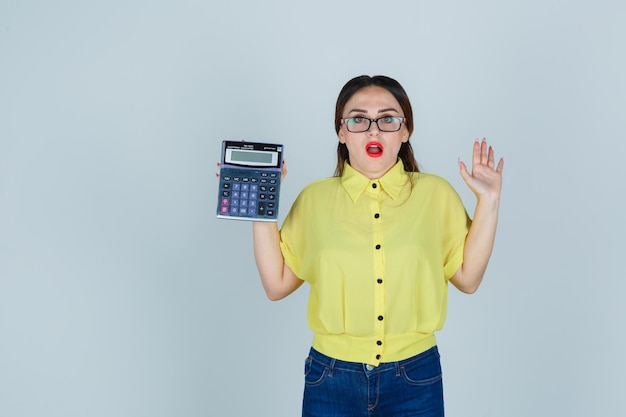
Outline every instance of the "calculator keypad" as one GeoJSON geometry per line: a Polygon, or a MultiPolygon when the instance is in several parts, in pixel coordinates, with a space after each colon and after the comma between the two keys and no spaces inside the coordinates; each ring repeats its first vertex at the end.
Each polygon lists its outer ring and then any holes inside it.
{"type": "Polygon", "coordinates": [[[280,183],[280,172],[266,170],[244,169],[222,168],[220,172],[220,184],[218,210],[218,216],[236,218],[256,220],[273,220],[277,218],[280,183]]]}

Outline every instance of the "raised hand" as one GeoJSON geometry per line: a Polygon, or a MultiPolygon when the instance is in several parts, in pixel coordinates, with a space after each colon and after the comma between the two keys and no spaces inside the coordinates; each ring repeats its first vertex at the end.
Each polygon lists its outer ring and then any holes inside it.
{"type": "Polygon", "coordinates": [[[492,147],[487,145],[486,138],[481,141],[477,139],[473,144],[472,169],[470,174],[464,162],[459,159],[460,173],[465,182],[475,195],[479,199],[483,197],[499,199],[502,185],[502,174],[504,163],[503,158],[500,159],[496,167],[494,169],[495,163],[494,152],[492,147]]]}

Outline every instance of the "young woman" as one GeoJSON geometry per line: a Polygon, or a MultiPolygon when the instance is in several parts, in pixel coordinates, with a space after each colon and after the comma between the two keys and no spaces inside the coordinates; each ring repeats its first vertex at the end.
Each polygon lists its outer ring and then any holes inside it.
{"type": "Polygon", "coordinates": [[[434,333],[442,328],[446,313],[448,280],[462,292],[473,293],[480,285],[494,244],[502,180],[503,159],[495,165],[493,149],[483,140],[474,142],[471,172],[459,161],[460,174],[477,198],[474,219],[470,220],[460,198],[453,188],[441,177],[420,172],[409,140],[413,129],[412,107],[406,93],[398,82],[386,76],[360,76],[349,81],[340,92],[336,105],[335,126],[338,137],[336,176],[312,182],[301,191],[279,231],[276,223],[253,222],[253,233],[255,259],[265,291],[271,300],[279,300],[292,293],[305,281],[310,284],[308,323],[314,334],[311,351],[305,363],[305,386],[302,416],[444,416],[441,368],[434,333]]]}

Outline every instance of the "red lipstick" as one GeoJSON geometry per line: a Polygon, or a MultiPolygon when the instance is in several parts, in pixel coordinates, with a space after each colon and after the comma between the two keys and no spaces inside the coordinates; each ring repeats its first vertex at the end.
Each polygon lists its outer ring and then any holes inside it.
{"type": "Polygon", "coordinates": [[[366,144],[365,149],[368,156],[375,158],[382,156],[383,152],[383,147],[379,142],[375,142],[373,141],[366,144]]]}

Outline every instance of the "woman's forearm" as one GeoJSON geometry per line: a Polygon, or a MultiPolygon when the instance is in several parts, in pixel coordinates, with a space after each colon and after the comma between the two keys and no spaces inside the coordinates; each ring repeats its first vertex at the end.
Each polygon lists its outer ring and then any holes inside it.
{"type": "Polygon", "coordinates": [[[482,281],[485,272],[493,249],[495,238],[498,216],[499,202],[499,198],[483,198],[478,201],[476,207],[473,221],[466,238],[463,261],[462,265],[452,278],[451,281],[458,289],[466,293],[472,293],[476,291],[482,281]]]}
{"type": "Polygon", "coordinates": [[[284,264],[284,259],[280,247],[280,235],[276,222],[253,222],[253,243],[255,260],[264,289],[269,299],[274,301],[282,299],[297,289],[304,282],[298,279],[288,266],[284,264]]]}

